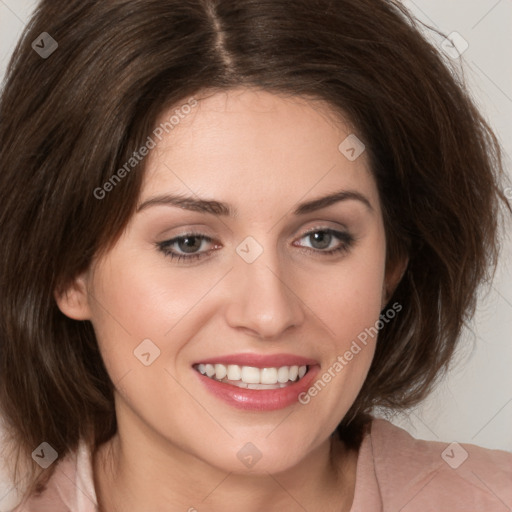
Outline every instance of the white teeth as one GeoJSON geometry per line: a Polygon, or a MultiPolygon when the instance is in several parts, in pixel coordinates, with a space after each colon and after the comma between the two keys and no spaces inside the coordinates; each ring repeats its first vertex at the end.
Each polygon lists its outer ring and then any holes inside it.
{"type": "Polygon", "coordinates": [[[228,365],[227,370],[227,379],[229,380],[236,381],[241,379],[241,367],[237,365],[228,365]]]}
{"type": "Polygon", "coordinates": [[[255,367],[243,366],[241,373],[241,380],[248,384],[260,384],[260,369],[255,367]]]}
{"type": "Polygon", "coordinates": [[[277,382],[277,378],[278,372],[276,368],[264,368],[262,369],[261,370],[260,379],[262,384],[276,384],[277,382]]]}
{"type": "Polygon", "coordinates": [[[287,367],[280,367],[277,372],[277,378],[278,382],[282,383],[286,383],[289,379],[289,368],[287,367]]]}
{"type": "Polygon", "coordinates": [[[221,364],[216,364],[215,367],[215,378],[219,380],[220,380],[226,376],[227,374],[227,368],[225,365],[221,364]]]}
{"type": "Polygon", "coordinates": [[[289,366],[261,368],[247,366],[216,364],[199,364],[196,369],[202,374],[217,380],[227,380],[234,385],[241,387],[253,389],[274,389],[285,386],[303,377],[307,371],[307,366],[289,366]]]}

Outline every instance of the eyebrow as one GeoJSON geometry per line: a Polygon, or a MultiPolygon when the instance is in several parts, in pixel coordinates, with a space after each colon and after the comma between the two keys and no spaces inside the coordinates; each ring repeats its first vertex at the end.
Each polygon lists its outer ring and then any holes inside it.
{"type": "MultiPolygon", "coordinates": [[[[213,200],[207,200],[181,195],[164,194],[148,199],[138,206],[136,211],[139,212],[153,206],[163,206],[161,205],[173,206],[192,211],[228,217],[234,217],[238,216],[238,211],[229,204],[213,200]]],[[[361,202],[372,212],[373,208],[370,202],[364,195],[357,191],[353,190],[342,190],[331,194],[299,204],[292,213],[295,215],[304,215],[327,207],[338,202],[350,200],[355,200],[361,202]]]]}

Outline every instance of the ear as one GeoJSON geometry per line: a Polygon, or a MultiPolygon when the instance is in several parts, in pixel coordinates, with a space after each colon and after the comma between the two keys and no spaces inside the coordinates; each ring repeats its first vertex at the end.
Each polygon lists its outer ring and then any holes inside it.
{"type": "Polygon", "coordinates": [[[91,314],[89,302],[89,296],[87,290],[87,274],[83,273],[76,277],[67,285],[57,287],[54,293],[54,297],[61,312],[70,318],[77,320],[88,320],[91,318],[91,314]]]}
{"type": "Polygon", "coordinates": [[[406,256],[403,257],[397,258],[394,262],[386,264],[386,273],[382,291],[381,310],[384,309],[402,278],[407,268],[410,259],[406,256]]]}

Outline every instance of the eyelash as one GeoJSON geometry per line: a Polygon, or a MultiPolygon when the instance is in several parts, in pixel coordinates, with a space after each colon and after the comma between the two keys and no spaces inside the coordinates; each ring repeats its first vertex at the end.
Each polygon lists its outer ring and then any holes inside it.
{"type": "MultiPolygon", "coordinates": [[[[202,259],[215,249],[204,252],[188,254],[177,254],[169,249],[173,245],[188,238],[198,238],[209,243],[213,242],[212,238],[197,232],[190,232],[166,241],[155,243],[158,249],[173,260],[185,262],[189,262],[202,259]]],[[[332,235],[341,242],[340,246],[329,250],[314,249],[306,247],[302,247],[304,252],[309,253],[321,254],[327,257],[338,253],[343,254],[349,251],[356,239],[347,232],[343,232],[327,228],[316,228],[303,234],[300,239],[310,236],[316,233],[327,233],[332,235]]]]}

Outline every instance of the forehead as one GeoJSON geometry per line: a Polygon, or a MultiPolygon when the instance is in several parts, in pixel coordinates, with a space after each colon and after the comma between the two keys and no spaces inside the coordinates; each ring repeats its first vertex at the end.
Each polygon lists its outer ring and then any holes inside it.
{"type": "MultiPolygon", "coordinates": [[[[274,208],[343,188],[357,190],[367,195],[374,205],[378,205],[377,190],[369,168],[367,155],[349,121],[336,114],[326,103],[298,97],[282,97],[266,91],[239,88],[198,97],[196,106],[180,116],[179,122],[166,132],[149,156],[141,197],[141,202],[153,195],[168,193],[198,194],[202,197],[210,197],[240,205],[240,209],[256,205],[274,208]],[[356,151],[346,153],[347,147],[356,151]]],[[[162,114],[159,121],[162,127],[179,107],[175,106],[162,114]]]]}

